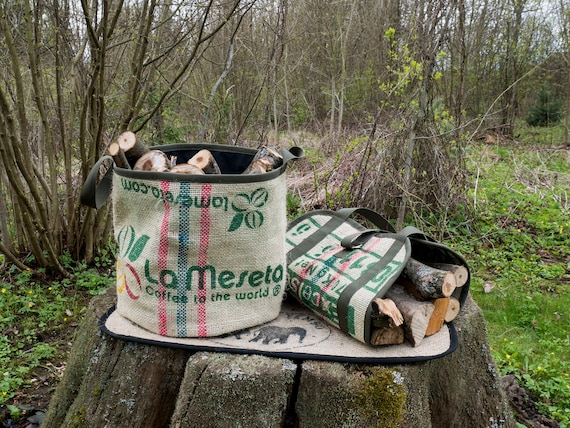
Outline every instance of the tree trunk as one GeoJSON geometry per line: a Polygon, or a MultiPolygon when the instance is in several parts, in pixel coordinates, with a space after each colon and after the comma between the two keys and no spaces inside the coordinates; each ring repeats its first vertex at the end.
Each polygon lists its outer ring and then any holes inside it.
{"type": "Polygon", "coordinates": [[[449,356],[421,363],[389,367],[351,364],[325,361],[296,361],[252,355],[248,356],[219,353],[192,352],[185,350],[152,346],[115,339],[97,330],[97,320],[115,301],[114,291],[110,290],[92,301],[77,336],[64,376],[52,399],[43,427],[215,427],[323,427],[400,426],[409,428],[488,426],[515,427],[487,341],[484,319],[478,306],[469,298],[455,322],[459,337],[459,348],[449,356]],[[387,388],[391,391],[397,391],[401,400],[381,400],[387,388]],[[363,387],[370,395],[363,396],[363,387]]]}

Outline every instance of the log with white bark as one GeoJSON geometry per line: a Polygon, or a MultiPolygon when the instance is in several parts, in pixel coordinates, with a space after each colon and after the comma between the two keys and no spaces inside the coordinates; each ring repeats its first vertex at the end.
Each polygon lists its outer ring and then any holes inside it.
{"type": "Polygon", "coordinates": [[[405,291],[405,289],[396,283],[388,291],[385,296],[393,301],[403,316],[404,324],[404,333],[409,342],[415,347],[419,346],[425,335],[431,315],[434,309],[433,303],[425,301],[420,301],[405,291]]]}
{"type": "Polygon", "coordinates": [[[450,272],[441,270],[424,264],[414,259],[409,260],[403,272],[402,276],[410,280],[415,287],[418,294],[425,300],[433,300],[438,298],[451,296],[456,287],[456,280],[454,274],[450,272]]]}
{"type": "Polygon", "coordinates": [[[168,171],[170,167],[170,163],[168,158],[164,152],[157,150],[149,150],[138,159],[133,168],[134,170],[138,170],[159,172],[163,172],[168,171]]]}
{"type": "Polygon", "coordinates": [[[456,279],[456,287],[461,287],[467,283],[468,277],[468,271],[465,266],[445,263],[431,263],[431,266],[441,270],[446,271],[453,273],[456,279]]]}
{"type": "Polygon", "coordinates": [[[117,138],[116,142],[124,153],[130,165],[135,165],[142,156],[149,151],[149,148],[143,143],[141,139],[136,136],[134,132],[130,131],[125,131],[117,138]]]}

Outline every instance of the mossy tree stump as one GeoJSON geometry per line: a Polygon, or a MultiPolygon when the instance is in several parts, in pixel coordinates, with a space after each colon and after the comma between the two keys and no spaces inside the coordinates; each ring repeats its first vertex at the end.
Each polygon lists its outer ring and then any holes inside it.
{"type": "Polygon", "coordinates": [[[458,427],[478,427],[509,428],[515,426],[487,341],[485,325],[481,311],[470,298],[455,323],[461,343],[455,352],[443,358],[426,362],[399,366],[380,366],[345,364],[322,361],[294,361],[275,358],[189,351],[127,342],[110,337],[97,330],[97,320],[114,302],[114,292],[110,290],[92,301],[76,338],[64,377],[58,386],[50,404],[43,427],[316,427],[458,427]]]}

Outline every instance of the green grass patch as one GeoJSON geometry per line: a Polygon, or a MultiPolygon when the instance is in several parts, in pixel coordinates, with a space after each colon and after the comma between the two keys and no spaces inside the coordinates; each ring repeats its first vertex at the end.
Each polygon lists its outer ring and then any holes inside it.
{"type": "MultiPolygon", "coordinates": [[[[97,269],[88,267],[83,264],[75,264],[67,257],[62,260],[73,273],[74,277],[57,280],[45,280],[29,271],[19,272],[11,268],[0,274],[0,404],[23,398],[32,386],[38,388],[38,372],[52,372],[56,378],[56,367],[64,367],[67,356],[68,344],[91,297],[110,285],[113,281],[112,275],[108,275],[113,264],[111,260],[101,261],[97,269]]],[[[11,405],[16,410],[17,406],[11,405]]]]}
{"type": "Polygon", "coordinates": [[[448,226],[454,245],[470,262],[473,278],[471,291],[474,298],[482,309],[486,318],[493,355],[502,374],[514,373],[520,381],[537,399],[540,412],[561,422],[562,427],[570,427],[570,314],[567,310],[570,306],[570,152],[562,148],[562,144],[553,145],[552,135],[558,135],[560,129],[525,129],[525,142],[496,145],[477,144],[471,147],[469,167],[473,181],[470,193],[471,207],[466,207],[471,213],[455,213],[448,226]]]}

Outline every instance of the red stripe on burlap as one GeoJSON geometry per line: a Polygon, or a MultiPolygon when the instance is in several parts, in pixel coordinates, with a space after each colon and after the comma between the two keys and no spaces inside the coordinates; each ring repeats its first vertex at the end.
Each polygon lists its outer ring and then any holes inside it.
{"type": "MultiPolygon", "coordinates": [[[[209,204],[203,204],[201,209],[200,228],[200,240],[199,247],[198,264],[200,268],[204,268],[207,264],[211,221],[209,204]]],[[[201,270],[201,277],[199,281],[198,296],[197,320],[198,336],[203,337],[207,336],[208,331],[207,326],[207,313],[206,309],[207,297],[207,292],[209,288],[206,282],[206,274],[205,270],[201,270]]],[[[211,184],[203,184],[201,191],[201,201],[209,201],[211,194],[211,184]]]]}
{"type": "MultiPolygon", "coordinates": [[[[166,269],[167,265],[168,247],[168,230],[170,215],[170,205],[163,195],[164,203],[164,213],[160,228],[158,255],[158,271],[161,272],[166,269]]],[[[166,304],[166,288],[160,275],[159,274],[158,289],[158,312],[159,334],[165,336],[168,334],[166,304]]],[[[171,183],[170,182],[161,182],[161,191],[164,196],[169,189],[171,183]]]]}

